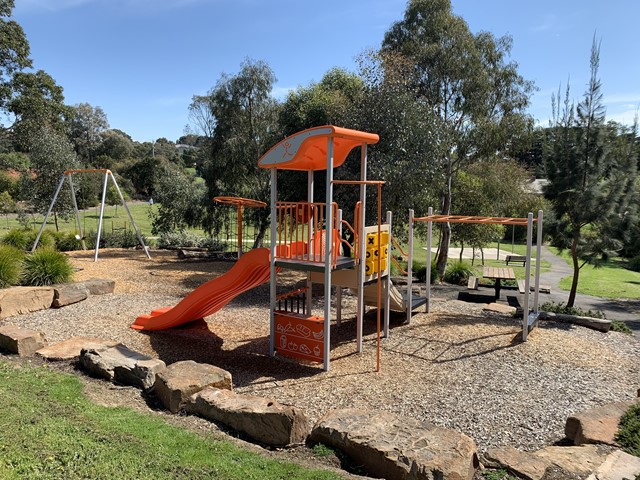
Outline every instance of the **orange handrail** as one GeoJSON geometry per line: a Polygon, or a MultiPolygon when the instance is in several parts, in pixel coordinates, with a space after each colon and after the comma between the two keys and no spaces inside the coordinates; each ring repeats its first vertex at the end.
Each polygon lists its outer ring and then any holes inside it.
{"type": "Polygon", "coordinates": [[[397,240],[398,239],[394,236],[392,236],[392,240],[397,249],[399,250],[402,255],[407,256],[409,255],[402,249],[402,248],[397,240]]]}

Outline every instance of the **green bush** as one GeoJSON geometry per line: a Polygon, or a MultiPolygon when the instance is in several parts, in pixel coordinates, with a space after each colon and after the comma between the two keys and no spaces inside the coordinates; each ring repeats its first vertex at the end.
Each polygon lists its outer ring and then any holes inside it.
{"type": "Polygon", "coordinates": [[[65,255],[55,250],[47,248],[39,248],[33,253],[27,255],[22,262],[23,269],[22,276],[22,282],[24,285],[37,286],[43,286],[67,282],[72,278],[73,270],[68,259],[65,255]]]}
{"type": "MultiPolygon", "coordinates": [[[[56,249],[56,244],[55,233],[50,230],[43,230],[39,240],[37,248],[45,248],[56,249]]],[[[29,230],[26,232],[27,244],[25,250],[30,251],[37,237],[38,231],[34,230],[29,230]]]]}
{"type": "Polygon", "coordinates": [[[7,245],[12,246],[22,251],[26,250],[28,241],[28,236],[27,238],[28,231],[21,228],[13,228],[3,237],[1,242],[3,245],[7,245]]]}
{"type": "MultiPolygon", "coordinates": [[[[414,262],[414,274],[418,282],[422,282],[422,283],[426,282],[426,265],[419,262],[414,262]]],[[[436,264],[435,258],[432,262],[430,274],[430,283],[436,283],[439,279],[436,264]]]]}
{"type": "Polygon", "coordinates": [[[82,249],[82,245],[81,240],[77,239],[76,234],[72,233],[58,232],[55,234],[56,248],[57,250],[62,252],[80,250],[82,249]]]}
{"type": "Polygon", "coordinates": [[[640,404],[635,404],[630,407],[620,419],[616,440],[627,453],[640,457],[640,404]]]}
{"type": "Polygon", "coordinates": [[[457,261],[448,265],[445,271],[444,280],[448,283],[458,285],[466,285],[469,277],[474,275],[474,271],[472,267],[466,262],[457,261]]]}
{"type": "Polygon", "coordinates": [[[10,245],[2,245],[0,248],[0,288],[6,288],[15,285],[19,282],[22,266],[21,262],[24,256],[24,252],[10,245]]]}
{"type": "Polygon", "coordinates": [[[638,255],[629,260],[627,267],[630,270],[636,272],[640,272],[640,255],[638,255]]]}
{"type": "MultiPolygon", "coordinates": [[[[1,243],[5,245],[10,245],[18,249],[25,251],[31,250],[37,236],[38,230],[19,228],[12,228],[2,239],[1,243]]],[[[38,247],[51,248],[55,248],[55,238],[54,233],[49,230],[44,230],[41,235],[38,245],[38,247]]]]}
{"type": "Polygon", "coordinates": [[[215,251],[224,251],[228,247],[226,243],[214,238],[208,237],[202,237],[192,233],[184,231],[177,232],[166,232],[161,234],[158,243],[159,248],[171,249],[172,248],[188,248],[192,247],[201,248],[206,248],[215,251]]]}
{"type": "MultiPolygon", "coordinates": [[[[122,231],[107,232],[101,231],[100,248],[133,248],[139,245],[139,241],[136,232],[132,230],[120,230],[122,231]]],[[[95,249],[96,244],[97,232],[91,232],[87,233],[85,241],[88,249],[95,249]]]]}
{"type": "Polygon", "coordinates": [[[560,302],[555,302],[546,302],[540,305],[540,310],[543,311],[562,314],[581,316],[596,318],[607,319],[604,313],[600,311],[584,310],[578,307],[569,307],[565,304],[560,302]]]}
{"type": "Polygon", "coordinates": [[[627,324],[622,321],[618,320],[612,320],[611,323],[611,328],[609,328],[613,331],[624,333],[629,335],[633,335],[633,331],[629,328],[627,324]]]}

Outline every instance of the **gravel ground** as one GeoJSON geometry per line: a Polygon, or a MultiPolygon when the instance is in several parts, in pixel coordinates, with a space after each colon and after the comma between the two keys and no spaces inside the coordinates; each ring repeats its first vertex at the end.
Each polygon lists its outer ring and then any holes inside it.
{"type": "MultiPolygon", "coordinates": [[[[159,357],[167,363],[187,359],[214,364],[232,372],[235,391],[267,396],[302,408],[314,421],[332,408],[356,407],[386,410],[422,419],[466,433],[476,441],[481,452],[494,446],[509,445],[529,450],[561,440],[566,416],[590,407],[635,397],[640,384],[640,343],[634,337],[615,332],[607,333],[546,321],[530,334],[528,343],[519,342],[520,319],[481,311],[484,305],[455,301],[455,289],[440,287],[433,290],[432,312],[416,314],[410,326],[402,323],[403,318],[393,318],[390,338],[381,340],[381,372],[376,372],[375,309],[367,315],[363,353],[355,351],[355,298],[345,294],[342,325],[331,327],[331,371],[323,372],[319,366],[268,356],[268,285],[246,292],[212,317],[173,330],[147,333],[128,328],[136,316],[161,306],[173,304],[200,283],[229,269],[232,263],[179,261],[173,253],[156,253],[150,262],[138,252],[105,250],[96,264],[89,254],[74,254],[71,259],[79,269],[75,280],[97,277],[116,279],[116,294],[92,297],[76,305],[9,318],[4,321],[43,331],[50,343],[83,334],[116,340],[135,350],[159,357]]],[[[278,277],[284,292],[302,279],[298,273],[287,273],[278,277]]]]}

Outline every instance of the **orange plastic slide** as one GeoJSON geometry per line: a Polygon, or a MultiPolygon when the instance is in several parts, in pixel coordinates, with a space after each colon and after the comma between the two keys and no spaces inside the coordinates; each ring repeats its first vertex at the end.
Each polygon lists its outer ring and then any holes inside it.
{"type": "Polygon", "coordinates": [[[266,248],[258,248],[245,253],[228,272],[205,283],[194,290],[173,307],[166,307],[154,310],[148,315],[140,315],[130,327],[139,330],[160,330],[175,327],[185,323],[206,317],[218,311],[239,294],[267,282],[270,277],[270,251],[266,248]]]}

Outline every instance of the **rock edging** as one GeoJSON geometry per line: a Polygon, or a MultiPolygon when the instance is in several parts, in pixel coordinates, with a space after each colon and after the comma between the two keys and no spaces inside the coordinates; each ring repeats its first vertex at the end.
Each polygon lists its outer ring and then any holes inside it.
{"type": "MultiPolygon", "coordinates": [[[[616,449],[614,436],[621,415],[634,401],[616,403],[577,413],[568,418],[565,430],[568,438],[575,442],[575,446],[548,446],[534,452],[524,452],[509,446],[488,450],[480,463],[474,441],[462,433],[388,412],[347,409],[330,411],[319,420],[309,434],[308,420],[302,410],[266,398],[233,393],[231,373],[214,366],[188,361],[177,362],[166,367],[161,360],[146,356],[110,341],[84,337],[76,338],[38,349],[37,354],[47,358],[79,358],[79,363],[88,373],[118,383],[134,386],[156,395],[169,411],[195,414],[237,431],[264,445],[279,447],[311,441],[324,443],[342,451],[367,469],[371,474],[392,479],[472,479],[481,463],[488,468],[503,468],[523,478],[534,480],[545,478],[551,467],[591,480],[630,478],[640,475],[640,459],[616,449]]],[[[41,333],[5,324],[0,329],[0,348],[8,343],[17,345],[18,339],[30,337],[29,345],[41,337],[45,341],[41,333]],[[10,339],[2,341],[2,335],[10,339]]],[[[35,354],[35,349],[30,347],[21,351],[17,346],[9,351],[27,356],[35,354]]]]}

